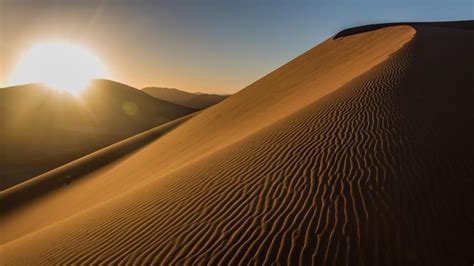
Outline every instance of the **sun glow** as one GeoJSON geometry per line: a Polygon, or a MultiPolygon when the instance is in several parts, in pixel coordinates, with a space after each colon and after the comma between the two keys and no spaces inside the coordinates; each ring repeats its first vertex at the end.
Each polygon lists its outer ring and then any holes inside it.
{"type": "Polygon", "coordinates": [[[109,78],[109,75],[105,67],[97,57],[86,49],[74,44],[63,42],[50,42],[38,44],[32,47],[21,56],[15,68],[10,77],[9,83],[15,85],[29,83],[42,83],[48,86],[62,91],[66,91],[73,94],[78,94],[82,89],[86,88],[92,79],[109,78]]]}

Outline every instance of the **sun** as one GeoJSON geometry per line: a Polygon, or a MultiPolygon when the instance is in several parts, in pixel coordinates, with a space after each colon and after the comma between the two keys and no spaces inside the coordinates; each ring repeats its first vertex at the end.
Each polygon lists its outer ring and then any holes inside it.
{"type": "Polygon", "coordinates": [[[92,79],[109,78],[109,74],[104,65],[92,52],[78,45],[66,42],[46,42],[34,45],[21,56],[10,77],[10,84],[42,83],[50,87],[76,95],[87,86],[92,79]]]}

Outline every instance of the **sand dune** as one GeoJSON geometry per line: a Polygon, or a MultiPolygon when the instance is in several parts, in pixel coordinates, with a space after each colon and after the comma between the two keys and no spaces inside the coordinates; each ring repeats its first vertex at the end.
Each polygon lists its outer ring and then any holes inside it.
{"type": "Polygon", "coordinates": [[[145,92],[156,98],[188,107],[196,109],[203,109],[218,103],[228,97],[228,95],[207,94],[203,93],[191,93],[172,88],[152,87],[148,87],[141,89],[145,92]]]}
{"type": "Polygon", "coordinates": [[[119,83],[103,80],[96,80],[79,98],[66,94],[35,84],[0,89],[1,112],[2,130],[1,144],[3,155],[0,163],[2,180],[0,189],[5,189],[37,175],[41,174],[96,150],[143,131],[195,111],[189,108],[153,98],[138,90],[119,83]]]}
{"type": "Polygon", "coordinates": [[[2,246],[1,264],[137,263],[150,264],[284,264],[407,265],[460,265],[472,262],[471,248],[473,243],[471,194],[474,172],[474,114],[472,106],[474,76],[472,72],[474,30],[426,24],[422,25],[384,27],[366,32],[358,32],[326,41],[219,104],[203,111],[164,136],[106,169],[88,174],[71,186],[49,193],[25,206],[2,213],[2,229],[10,235],[2,246]]]}

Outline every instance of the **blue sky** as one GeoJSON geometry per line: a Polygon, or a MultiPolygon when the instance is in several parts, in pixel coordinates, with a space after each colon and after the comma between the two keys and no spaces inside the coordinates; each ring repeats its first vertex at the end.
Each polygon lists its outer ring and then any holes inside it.
{"type": "Polygon", "coordinates": [[[22,50],[35,43],[50,39],[65,39],[91,48],[110,68],[114,78],[118,81],[140,88],[146,86],[160,86],[175,87],[192,91],[231,93],[237,91],[319,43],[342,29],[358,25],[385,22],[463,20],[473,19],[473,0],[427,0],[329,1],[150,1],[90,1],[0,0],[0,48],[1,56],[0,81],[5,80],[22,50]]]}

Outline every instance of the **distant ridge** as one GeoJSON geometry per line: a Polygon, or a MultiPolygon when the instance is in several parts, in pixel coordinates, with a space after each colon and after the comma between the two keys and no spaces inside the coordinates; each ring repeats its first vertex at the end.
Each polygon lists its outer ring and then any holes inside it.
{"type": "Polygon", "coordinates": [[[141,89],[145,92],[156,98],[175,103],[184,106],[196,109],[203,109],[218,103],[228,97],[228,95],[223,95],[200,93],[193,93],[187,92],[173,88],[153,87],[148,87],[141,89]]]}

